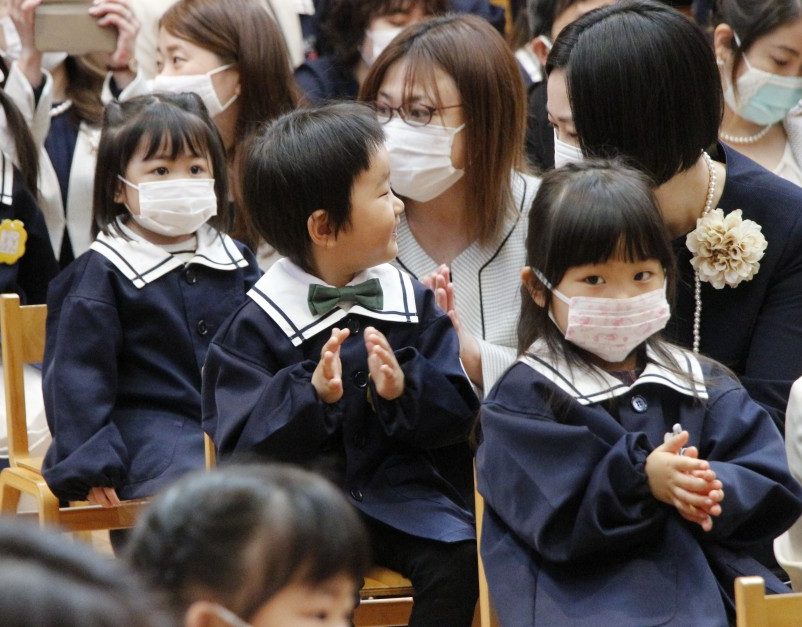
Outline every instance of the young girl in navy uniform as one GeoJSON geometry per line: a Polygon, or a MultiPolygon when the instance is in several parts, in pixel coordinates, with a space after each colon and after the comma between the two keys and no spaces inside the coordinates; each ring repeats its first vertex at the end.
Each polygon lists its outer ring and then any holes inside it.
{"type": "Polygon", "coordinates": [[[362,514],[371,534],[376,562],[410,577],[416,592],[411,624],[470,625],[478,591],[473,516],[467,503],[433,465],[430,450],[464,441],[478,404],[460,363],[458,339],[447,315],[435,306],[433,293],[389,263],[397,254],[396,229],[403,204],[390,189],[388,156],[382,131],[372,110],[363,105],[341,104],[284,115],[257,137],[247,154],[241,172],[242,194],[261,236],[284,255],[248,293],[249,297],[214,337],[204,371],[204,429],[212,435],[221,458],[245,451],[326,470],[362,514]]]}
{"type": "Polygon", "coordinates": [[[93,246],[50,284],[43,384],[47,419],[54,438],[43,465],[46,482],[60,499],[85,499],[108,506],[125,499],[145,497],[185,472],[204,465],[200,394],[201,371],[211,337],[224,320],[241,302],[259,275],[252,253],[223,233],[229,225],[225,162],[220,137],[196,95],[150,95],[107,106],[98,156],[94,202],[95,227],[99,232],[93,246]]]}
{"type": "Polygon", "coordinates": [[[585,162],[547,173],[532,206],[527,244],[528,258],[521,277],[525,289],[519,328],[519,357],[490,392],[481,409],[482,443],[477,454],[478,486],[486,501],[482,554],[494,604],[503,625],[726,625],[733,616],[733,578],[742,575],[761,575],[774,593],[789,590],[751,556],[749,551],[788,528],[802,510],[802,487],[790,476],[782,439],[768,414],[721,365],[661,341],[657,335],[670,317],[666,293],[671,291],[675,274],[671,248],[646,177],[615,162],[585,162]]]}

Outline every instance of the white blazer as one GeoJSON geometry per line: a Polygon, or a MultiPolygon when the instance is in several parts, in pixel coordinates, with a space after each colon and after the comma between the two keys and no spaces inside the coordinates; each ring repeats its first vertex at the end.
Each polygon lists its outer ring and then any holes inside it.
{"type": "MultiPolygon", "coordinates": [[[[49,73],[43,70],[45,84],[38,103],[35,102],[33,90],[29,82],[17,65],[13,62],[5,89],[22,113],[29,125],[39,152],[39,177],[38,202],[43,213],[53,249],[58,260],[66,225],[75,258],[86,251],[92,243],[92,212],[95,166],[100,134],[100,129],[81,122],[75,147],[68,186],[67,209],[67,219],[56,172],[44,147],[50,124],[50,111],[53,100],[53,80],[49,73]]],[[[141,90],[142,79],[138,76],[120,95],[124,100],[128,93],[141,90]]],[[[104,103],[112,100],[109,74],[104,83],[101,98],[104,103]]],[[[7,150],[17,165],[16,150],[7,150]]]]}
{"type": "MultiPolygon", "coordinates": [[[[802,483],[802,377],[793,384],[791,391],[785,417],[785,443],[789,469],[796,480],[802,483]]],[[[795,592],[802,592],[802,517],[783,534],[774,541],[774,551],[777,561],[790,577],[792,587],[795,592]]]]}

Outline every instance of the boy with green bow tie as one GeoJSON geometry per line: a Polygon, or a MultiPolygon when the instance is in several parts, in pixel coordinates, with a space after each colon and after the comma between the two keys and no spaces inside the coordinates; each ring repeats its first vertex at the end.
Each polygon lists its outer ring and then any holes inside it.
{"type": "MultiPolygon", "coordinates": [[[[204,369],[204,429],[213,437],[220,457],[246,452],[320,469],[344,489],[371,532],[375,561],[410,578],[416,591],[412,624],[470,625],[477,594],[476,547],[470,500],[432,462],[444,449],[465,444],[478,403],[460,362],[457,336],[447,315],[436,307],[432,292],[390,264],[397,252],[395,229],[403,205],[389,187],[389,161],[382,130],[371,110],[361,105],[346,103],[289,113],[268,126],[250,145],[240,171],[242,198],[251,221],[264,240],[284,255],[250,291],[248,300],[214,337],[204,369]]],[[[462,459],[465,467],[444,469],[449,477],[470,473],[470,459],[462,459]]]]}

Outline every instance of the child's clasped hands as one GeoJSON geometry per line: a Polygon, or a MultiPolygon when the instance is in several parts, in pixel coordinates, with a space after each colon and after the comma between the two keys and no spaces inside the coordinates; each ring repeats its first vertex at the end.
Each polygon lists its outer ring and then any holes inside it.
{"type": "Polygon", "coordinates": [[[696,447],[685,447],[689,439],[689,433],[675,425],[674,432],[666,435],[664,443],[656,448],[648,455],[645,466],[649,488],[656,499],[664,503],[674,506],[682,517],[691,522],[699,524],[704,531],[710,531],[713,525],[712,518],[720,515],[722,511],[721,503],[724,498],[723,484],[716,477],[708,462],[698,458],[698,451],[696,447]]]}

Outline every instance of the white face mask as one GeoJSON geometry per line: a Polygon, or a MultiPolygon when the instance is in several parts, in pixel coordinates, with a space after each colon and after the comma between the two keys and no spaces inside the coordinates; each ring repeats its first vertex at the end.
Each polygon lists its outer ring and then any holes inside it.
{"type": "Polygon", "coordinates": [[[42,55],[42,68],[50,72],[57,67],[67,59],[68,53],[64,52],[44,52],[42,55]]]}
{"type": "MultiPolygon", "coordinates": [[[[802,77],[784,76],[771,73],[752,66],[744,53],[742,57],[747,68],[737,79],[737,96],[733,87],[730,71],[722,70],[726,84],[724,91],[724,99],[729,108],[739,116],[756,124],[763,125],[773,124],[783,119],[802,98],[802,77]]],[[[735,40],[740,48],[740,39],[735,34],[735,40]]]]}
{"type": "Polygon", "coordinates": [[[580,148],[571,144],[566,143],[558,138],[556,128],[554,131],[554,162],[555,168],[559,168],[569,163],[577,163],[583,161],[584,157],[580,148]]]}
{"type": "MultiPolygon", "coordinates": [[[[653,335],[665,327],[670,317],[670,310],[665,293],[665,286],[640,295],[628,298],[608,298],[577,296],[569,298],[554,288],[537,269],[532,269],[545,286],[558,298],[568,305],[567,325],[564,334],[566,340],[610,363],[621,363],[632,351],[653,335]]],[[[549,316],[554,320],[550,311],[549,316]]]]}
{"type": "Polygon", "coordinates": [[[0,19],[0,26],[2,27],[5,43],[5,57],[12,61],[19,59],[21,53],[22,45],[20,37],[13,21],[9,15],[0,19]]]}
{"type": "Polygon", "coordinates": [[[216,603],[213,610],[217,616],[231,627],[251,627],[251,624],[243,620],[227,608],[219,604],[216,603]]]}
{"type": "Polygon", "coordinates": [[[392,189],[399,195],[420,202],[426,202],[442,194],[463,176],[464,170],[455,168],[450,160],[454,136],[465,127],[465,123],[455,128],[446,127],[430,124],[424,127],[412,127],[396,116],[383,126],[390,159],[390,181],[392,189]]]}
{"type": "Polygon", "coordinates": [[[225,103],[221,103],[213,84],[212,76],[234,66],[234,64],[226,64],[204,74],[182,75],[169,75],[159,74],[152,80],[152,90],[156,92],[160,91],[174,93],[195,93],[200,97],[206,107],[210,117],[213,118],[222,113],[239,97],[236,93],[225,103]]]}
{"type": "Polygon", "coordinates": [[[193,234],[210,218],[217,214],[217,202],[214,186],[214,179],[176,179],[146,182],[135,185],[119,175],[118,178],[131,188],[138,190],[139,198],[139,215],[131,214],[132,218],[142,227],[152,232],[167,236],[179,236],[193,234]]]}
{"type": "Polygon", "coordinates": [[[363,59],[368,66],[372,65],[381,53],[404,28],[399,27],[391,28],[371,30],[366,31],[361,54],[363,59]]]}

